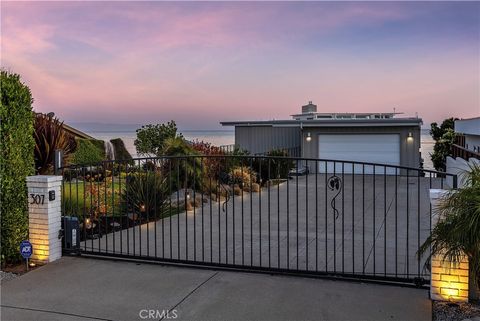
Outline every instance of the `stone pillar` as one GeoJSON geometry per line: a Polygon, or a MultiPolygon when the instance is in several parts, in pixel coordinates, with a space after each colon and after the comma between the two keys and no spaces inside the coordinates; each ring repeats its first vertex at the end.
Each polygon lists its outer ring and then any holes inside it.
{"type": "MultiPolygon", "coordinates": [[[[430,297],[432,300],[458,302],[467,302],[469,293],[468,291],[469,285],[469,272],[468,259],[465,257],[462,261],[457,263],[444,260],[442,255],[433,255],[431,259],[431,278],[430,297]]],[[[438,204],[440,200],[447,192],[446,190],[434,189],[430,189],[430,198],[433,212],[435,212],[435,208],[438,204]]],[[[432,228],[435,226],[439,219],[436,215],[432,215],[432,228]]]]}
{"type": "Polygon", "coordinates": [[[33,252],[31,261],[37,264],[45,264],[56,260],[61,257],[62,249],[61,239],[59,239],[59,232],[61,228],[61,194],[62,176],[38,175],[27,177],[29,216],[29,239],[33,247],[33,252]]]}

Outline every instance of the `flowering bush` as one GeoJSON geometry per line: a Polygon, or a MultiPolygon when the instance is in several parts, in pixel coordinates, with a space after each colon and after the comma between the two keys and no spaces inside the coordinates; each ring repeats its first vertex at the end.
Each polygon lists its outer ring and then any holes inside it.
{"type": "Polygon", "coordinates": [[[240,167],[241,166],[233,168],[230,174],[230,179],[232,183],[237,184],[242,188],[245,187],[249,186],[257,181],[257,174],[249,167],[244,166],[240,167]]]}
{"type": "MultiPolygon", "coordinates": [[[[207,157],[202,160],[203,163],[205,176],[214,178],[218,179],[221,172],[225,171],[226,165],[226,159],[223,157],[207,157]]],[[[223,156],[225,155],[224,151],[220,148],[209,143],[201,141],[195,140],[192,144],[193,149],[197,151],[199,154],[207,156],[223,156]]]]}
{"type": "Polygon", "coordinates": [[[90,177],[87,182],[85,186],[85,198],[88,204],[87,209],[90,214],[92,218],[97,219],[101,216],[107,215],[108,213],[112,213],[114,207],[118,207],[120,199],[120,192],[118,188],[114,191],[115,187],[112,187],[112,176],[104,178],[106,179],[102,182],[98,182],[94,177],[90,177]],[[116,195],[112,198],[113,193],[116,195]]]}

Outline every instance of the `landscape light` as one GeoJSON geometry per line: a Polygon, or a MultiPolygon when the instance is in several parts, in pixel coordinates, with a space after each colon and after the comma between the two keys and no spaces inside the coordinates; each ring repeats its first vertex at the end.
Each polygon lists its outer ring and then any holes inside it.
{"type": "Polygon", "coordinates": [[[85,229],[89,229],[93,227],[92,226],[90,218],[86,218],[85,223],[85,229]]]}

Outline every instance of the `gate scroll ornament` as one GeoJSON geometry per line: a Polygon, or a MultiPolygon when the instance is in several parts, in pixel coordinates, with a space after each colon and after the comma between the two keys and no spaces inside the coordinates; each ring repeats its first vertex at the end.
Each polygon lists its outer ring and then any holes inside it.
{"type": "Polygon", "coordinates": [[[332,207],[335,218],[336,219],[338,218],[339,214],[339,212],[336,207],[336,203],[335,201],[338,196],[343,189],[343,183],[340,177],[336,176],[337,175],[332,175],[328,180],[327,187],[332,191],[337,191],[337,192],[334,196],[331,201],[331,207],[332,207]]]}

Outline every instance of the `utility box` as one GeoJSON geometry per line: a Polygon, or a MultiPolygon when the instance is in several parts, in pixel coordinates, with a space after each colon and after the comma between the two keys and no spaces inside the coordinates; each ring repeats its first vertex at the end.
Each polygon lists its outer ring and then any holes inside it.
{"type": "Polygon", "coordinates": [[[80,248],[80,231],[78,217],[64,216],[62,218],[62,227],[64,239],[63,242],[63,250],[68,253],[75,253],[79,252],[80,248]]]}

